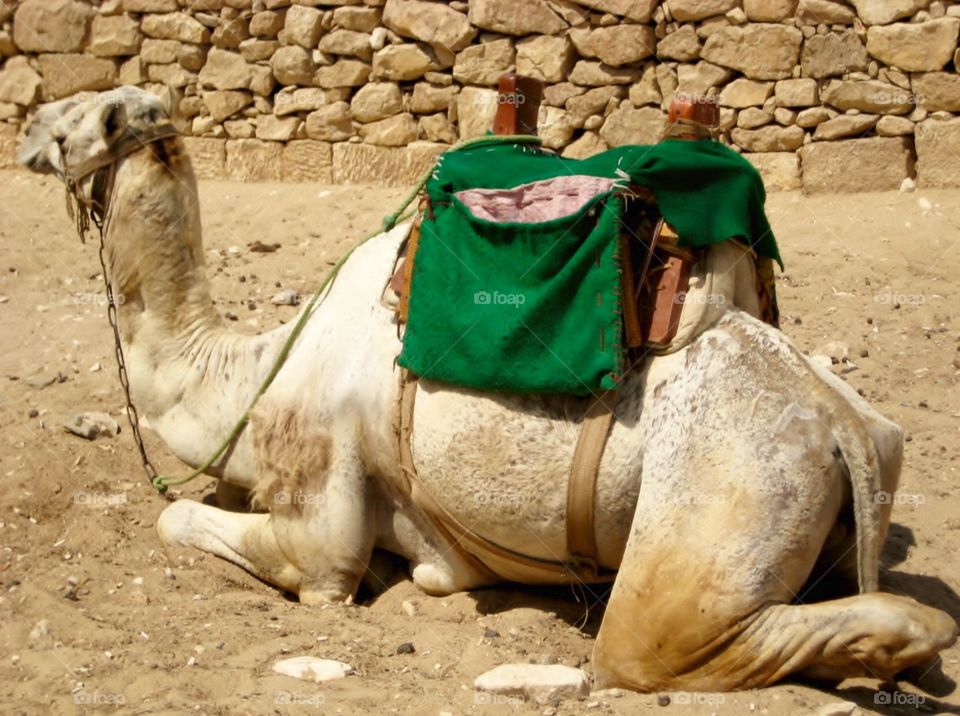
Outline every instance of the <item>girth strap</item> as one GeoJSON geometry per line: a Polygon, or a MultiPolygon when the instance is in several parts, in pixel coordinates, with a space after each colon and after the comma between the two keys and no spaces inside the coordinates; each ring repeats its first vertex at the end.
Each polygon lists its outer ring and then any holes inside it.
{"type": "MultiPolygon", "coordinates": [[[[418,478],[412,452],[413,421],[418,378],[404,369],[401,378],[401,394],[399,410],[398,443],[400,462],[405,481],[400,487],[428,516],[440,534],[447,538],[462,557],[482,574],[493,580],[515,581],[531,584],[559,584],[608,582],[614,580],[615,572],[599,572],[596,563],[595,537],[591,536],[594,550],[576,554],[576,559],[567,562],[543,560],[527,556],[502,547],[477,534],[454,517],[424,486],[418,478]]],[[[595,488],[597,471],[612,417],[612,407],[608,416],[592,405],[583,427],[588,433],[580,464],[581,477],[577,481],[577,493],[582,494],[591,485],[595,488]],[[591,468],[587,460],[594,457],[597,463],[591,468]]],[[[580,516],[576,521],[578,534],[577,544],[586,543],[582,530],[593,529],[593,509],[595,499],[592,493],[586,503],[577,503],[574,512],[590,509],[589,517],[580,516]]],[[[568,534],[571,513],[568,508],[568,534]]],[[[606,402],[612,406],[612,398],[606,402]]],[[[585,442],[582,433],[580,443],[585,442]]]]}
{"type": "Polygon", "coordinates": [[[568,487],[566,525],[568,554],[586,569],[598,572],[598,554],[595,523],[597,481],[601,462],[615,415],[614,411],[618,396],[617,391],[607,391],[593,401],[584,417],[574,454],[568,487]]]}

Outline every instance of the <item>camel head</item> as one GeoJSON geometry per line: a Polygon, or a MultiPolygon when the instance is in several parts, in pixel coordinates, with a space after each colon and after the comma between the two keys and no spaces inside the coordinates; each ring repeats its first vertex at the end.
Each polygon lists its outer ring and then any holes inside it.
{"type": "MultiPolygon", "coordinates": [[[[19,163],[38,173],[52,173],[63,179],[70,173],[115,151],[119,143],[134,137],[144,136],[157,127],[170,124],[169,112],[162,99],[151,93],[133,86],[124,86],[113,90],[97,93],[81,93],[69,98],[42,105],[29,123],[22,137],[17,159],[19,163]]],[[[77,184],[83,201],[89,202],[92,181],[82,181],[77,184]]]]}
{"type": "Polygon", "coordinates": [[[33,171],[56,175],[67,184],[68,192],[80,205],[76,225],[82,239],[92,217],[102,221],[105,260],[114,295],[125,297],[124,309],[141,308],[149,303],[154,314],[174,322],[193,320],[205,311],[209,299],[203,269],[200,221],[193,172],[166,105],[162,98],[135,87],[124,86],[107,92],[86,93],[41,106],[23,133],[17,160],[33,171]],[[194,308],[184,309],[185,302],[194,308]]]}

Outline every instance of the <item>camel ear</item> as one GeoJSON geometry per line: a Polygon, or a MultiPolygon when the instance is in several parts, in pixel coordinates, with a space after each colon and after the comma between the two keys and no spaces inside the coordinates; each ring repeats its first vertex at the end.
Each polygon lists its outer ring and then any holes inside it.
{"type": "Polygon", "coordinates": [[[187,123],[187,118],[183,116],[180,110],[180,103],[183,97],[182,91],[168,84],[164,88],[159,95],[163,108],[173,125],[181,132],[187,123]]]}

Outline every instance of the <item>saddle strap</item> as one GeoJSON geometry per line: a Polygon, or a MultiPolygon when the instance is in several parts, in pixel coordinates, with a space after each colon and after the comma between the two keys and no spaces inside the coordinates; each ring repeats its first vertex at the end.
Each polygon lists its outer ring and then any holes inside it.
{"type": "MultiPolygon", "coordinates": [[[[398,437],[400,462],[406,483],[401,486],[417,506],[423,509],[439,533],[449,540],[452,547],[476,570],[492,581],[506,580],[532,584],[559,584],[608,582],[613,580],[615,572],[598,572],[595,563],[579,559],[568,562],[543,560],[523,555],[500,546],[481,536],[462,523],[447,510],[418,479],[412,452],[413,421],[418,378],[408,371],[402,370],[398,437]]],[[[591,530],[593,522],[592,507],[595,500],[591,495],[589,524],[591,530]]]]}
{"type": "Polygon", "coordinates": [[[596,574],[599,568],[595,523],[596,501],[596,491],[600,465],[614,418],[614,410],[618,397],[617,391],[607,391],[594,400],[584,416],[574,454],[568,487],[566,521],[567,545],[568,552],[577,563],[596,574]]]}

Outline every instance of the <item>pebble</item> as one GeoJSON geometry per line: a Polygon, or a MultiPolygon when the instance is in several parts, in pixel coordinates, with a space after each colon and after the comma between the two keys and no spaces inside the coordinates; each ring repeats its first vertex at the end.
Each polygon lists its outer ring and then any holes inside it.
{"type": "Polygon", "coordinates": [[[564,699],[587,697],[590,692],[589,676],[580,669],[561,665],[507,664],[496,667],[476,678],[474,685],[476,690],[511,696],[520,696],[542,705],[552,704],[564,699]]]}
{"type": "Polygon", "coordinates": [[[101,436],[114,437],[120,433],[120,425],[109,414],[98,412],[89,412],[78,414],[72,414],[61,425],[66,431],[89,440],[94,440],[101,436]]]}
{"type": "Polygon", "coordinates": [[[353,673],[352,667],[344,662],[307,656],[302,656],[283,660],[273,665],[274,672],[295,678],[306,680],[311,680],[318,683],[340,679],[353,673]]]}
{"type": "Polygon", "coordinates": [[[409,617],[414,617],[416,614],[416,606],[410,601],[405,600],[401,603],[401,607],[404,613],[409,617]]]}
{"type": "Polygon", "coordinates": [[[484,632],[484,638],[491,639],[500,637],[500,633],[496,630],[491,628],[487,628],[484,632]]]}
{"type": "Polygon", "coordinates": [[[30,387],[39,390],[41,390],[54,384],[66,382],[68,378],[57,370],[56,372],[39,372],[27,377],[24,382],[30,387]]]}
{"type": "Polygon", "coordinates": [[[664,707],[669,706],[671,702],[671,697],[666,694],[660,694],[657,698],[657,702],[659,706],[664,707]]]}
{"type": "Polygon", "coordinates": [[[396,652],[398,655],[411,654],[417,653],[414,644],[410,642],[400,644],[397,648],[396,652]]]}
{"type": "Polygon", "coordinates": [[[291,289],[286,289],[276,294],[271,298],[271,302],[275,305],[294,306],[299,305],[302,299],[301,295],[298,291],[291,289]]]}
{"type": "Polygon", "coordinates": [[[835,702],[837,703],[828,704],[816,710],[811,716],[852,716],[857,710],[857,705],[852,702],[835,702]]]}
{"type": "Polygon", "coordinates": [[[38,642],[46,640],[50,635],[50,625],[48,619],[42,619],[36,623],[29,633],[29,640],[32,642],[38,642]]]}
{"type": "Polygon", "coordinates": [[[915,180],[909,178],[905,178],[901,183],[899,190],[900,193],[910,193],[915,191],[917,185],[915,180]]]}
{"type": "Polygon", "coordinates": [[[252,252],[257,253],[273,253],[282,247],[280,243],[267,244],[257,240],[248,245],[248,249],[252,252]]]}
{"type": "Polygon", "coordinates": [[[39,416],[39,411],[35,409],[31,409],[28,413],[28,417],[31,418],[35,418],[39,416]]]}
{"type": "Polygon", "coordinates": [[[173,571],[170,567],[165,567],[164,570],[164,577],[168,579],[176,579],[176,577],[173,571]]]}

